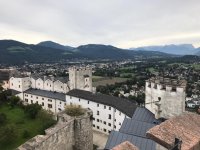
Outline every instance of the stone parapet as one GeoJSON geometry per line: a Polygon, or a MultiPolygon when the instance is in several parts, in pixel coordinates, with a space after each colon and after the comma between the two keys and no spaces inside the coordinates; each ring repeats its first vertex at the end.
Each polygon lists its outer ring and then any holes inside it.
{"type": "Polygon", "coordinates": [[[58,116],[58,121],[56,125],[52,127],[45,130],[46,135],[38,135],[29,140],[25,143],[18,147],[17,150],[92,150],[93,148],[93,142],[92,121],[92,111],[88,110],[86,110],[84,114],[80,116],[76,117],[73,117],[69,116],[63,112],[59,113],[58,116]]]}

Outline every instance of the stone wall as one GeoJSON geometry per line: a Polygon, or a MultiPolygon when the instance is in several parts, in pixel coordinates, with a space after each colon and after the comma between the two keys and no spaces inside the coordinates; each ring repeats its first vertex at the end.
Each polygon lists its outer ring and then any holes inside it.
{"type": "Polygon", "coordinates": [[[28,141],[17,148],[17,150],[92,150],[93,148],[93,142],[92,121],[92,112],[89,110],[87,110],[84,115],[77,117],[71,117],[67,115],[63,112],[58,115],[58,123],[53,127],[46,130],[45,131],[46,135],[38,135],[28,141]]]}

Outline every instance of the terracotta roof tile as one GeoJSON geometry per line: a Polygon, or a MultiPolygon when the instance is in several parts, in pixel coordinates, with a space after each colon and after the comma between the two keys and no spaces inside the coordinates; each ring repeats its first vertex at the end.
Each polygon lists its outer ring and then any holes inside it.
{"type": "Polygon", "coordinates": [[[138,148],[129,142],[127,141],[126,141],[122,143],[113,148],[112,150],[140,150],[138,148]]]}
{"type": "Polygon", "coordinates": [[[175,138],[177,138],[181,140],[182,141],[181,150],[200,149],[200,115],[192,113],[185,113],[185,114],[175,117],[172,118],[150,129],[147,133],[147,137],[151,138],[153,140],[163,146],[167,148],[172,148],[174,145],[175,138]]]}

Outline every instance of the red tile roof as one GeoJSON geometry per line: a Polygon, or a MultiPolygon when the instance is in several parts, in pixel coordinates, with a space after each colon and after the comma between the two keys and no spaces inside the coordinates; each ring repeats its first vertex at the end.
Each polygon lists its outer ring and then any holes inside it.
{"type": "Polygon", "coordinates": [[[147,133],[147,137],[151,138],[153,140],[163,146],[167,148],[172,148],[174,145],[175,138],[177,138],[181,140],[182,141],[181,150],[189,150],[198,149],[200,150],[200,115],[193,113],[185,113],[181,115],[176,117],[171,118],[168,120],[150,129],[147,133]]]}
{"type": "Polygon", "coordinates": [[[129,142],[127,141],[126,141],[122,143],[113,148],[112,150],[140,150],[138,148],[129,142]]]}

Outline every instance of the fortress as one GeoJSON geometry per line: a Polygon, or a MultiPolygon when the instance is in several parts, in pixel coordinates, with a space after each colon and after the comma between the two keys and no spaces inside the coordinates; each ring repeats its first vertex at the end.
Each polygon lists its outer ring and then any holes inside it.
{"type": "Polygon", "coordinates": [[[186,91],[185,93],[186,87],[186,81],[184,80],[175,80],[166,78],[158,77],[156,78],[150,78],[150,79],[146,81],[146,85],[145,96],[146,96],[145,101],[145,107],[153,113],[154,113],[156,118],[164,118],[168,119],[173,116],[177,116],[183,114],[181,113],[185,112],[185,103],[186,91]]]}
{"type": "MultiPolygon", "coordinates": [[[[15,95],[20,97],[24,104],[38,103],[44,109],[52,111],[55,115],[59,115],[65,108],[65,105],[72,105],[74,104],[90,110],[93,112],[92,123],[92,130],[94,130],[109,135],[108,140],[104,149],[111,149],[115,146],[127,140],[142,150],[150,150],[149,147],[153,150],[166,150],[165,146],[158,142],[157,143],[146,136],[147,130],[160,124],[167,119],[181,115],[185,112],[186,80],[176,80],[159,77],[151,78],[146,81],[145,92],[145,108],[140,108],[135,104],[126,99],[116,97],[99,93],[95,93],[92,87],[92,73],[91,68],[87,67],[82,68],[72,67],[69,70],[69,78],[40,77],[34,76],[20,76],[22,77],[12,76],[9,81],[10,88],[16,92],[15,95]],[[146,148],[142,147],[147,144],[146,148]]],[[[67,126],[66,130],[55,129],[56,132],[52,133],[48,132],[43,138],[34,138],[33,142],[27,143],[22,147],[29,145],[36,144],[35,147],[39,146],[41,150],[47,148],[56,149],[52,144],[56,139],[61,139],[56,142],[63,146],[64,139],[68,139],[69,145],[65,143],[64,145],[68,145],[69,150],[74,143],[64,136],[57,136],[59,135],[72,134],[71,130],[67,126]],[[35,144],[34,141],[38,141],[35,144]],[[41,147],[45,145],[45,148],[41,147]]],[[[71,139],[76,140],[74,137],[75,132],[71,135],[71,139]]],[[[74,126],[73,121],[68,126],[74,126]]],[[[88,136],[83,135],[83,138],[88,136]]],[[[172,140],[174,140],[173,136],[172,140]]]]}
{"type": "Polygon", "coordinates": [[[11,77],[9,81],[9,87],[10,89],[18,91],[23,92],[31,88],[35,89],[39,89],[41,90],[57,92],[62,93],[66,93],[73,89],[78,89],[92,92],[93,88],[92,87],[92,69],[89,67],[73,67],[69,68],[69,78],[67,77],[58,77],[56,78],[52,76],[49,77],[45,76],[32,75],[28,76],[13,74],[15,75],[11,75],[11,77]]]}
{"type": "Polygon", "coordinates": [[[10,88],[16,96],[20,97],[20,98],[24,104],[32,104],[36,103],[42,106],[43,109],[48,110],[52,112],[56,115],[63,111],[66,105],[73,105],[71,104],[79,105],[86,109],[88,108],[93,111],[93,130],[103,133],[108,135],[112,130],[119,130],[123,122],[124,118],[131,118],[137,106],[129,101],[129,100],[107,95],[96,93],[92,86],[92,69],[89,67],[70,67],[69,70],[69,78],[65,77],[65,78],[50,77],[44,76],[42,77],[35,75],[26,76],[22,75],[12,75],[9,81],[10,88]]]}

